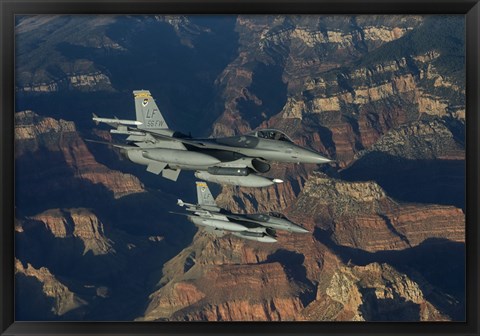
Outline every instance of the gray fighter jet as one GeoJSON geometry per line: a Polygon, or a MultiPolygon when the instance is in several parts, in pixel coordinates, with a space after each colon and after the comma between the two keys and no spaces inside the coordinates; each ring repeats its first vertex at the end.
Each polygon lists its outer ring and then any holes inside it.
{"type": "Polygon", "coordinates": [[[198,226],[204,227],[206,231],[214,234],[217,236],[222,236],[229,233],[241,238],[263,242],[271,243],[276,242],[276,230],[283,230],[298,233],[308,233],[309,231],[287,219],[284,215],[276,212],[252,214],[235,214],[218,207],[206,183],[196,181],[198,204],[185,203],[180,198],[176,203],[194,214],[177,213],[173,213],[187,216],[188,220],[198,226]]]}
{"type": "Polygon", "coordinates": [[[148,90],[133,91],[135,103],[136,120],[125,120],[114,118],[101,118],[93,114],[93,120],[97,123],[105,123],[113,127],[110,133],[126,135],[129,145],[105,143],[120,148],[121,152],[130,160],[135,163],[147,166],[147,171],[155,174],[159,174],[168,179],[176,181],[181,170],[193,170],[197,178],[215,183],[251,187],[263,187],[284,181],[277,179],[268,178],[256,174],[269,172],[271,161],[302,163],[326,163],[332,161],[315,152],[297,145],[285,134],[278,130],[272,129],[257,130],[243,135],[219,138],[193,138],[169,129],[155,101],[148,90]]]}

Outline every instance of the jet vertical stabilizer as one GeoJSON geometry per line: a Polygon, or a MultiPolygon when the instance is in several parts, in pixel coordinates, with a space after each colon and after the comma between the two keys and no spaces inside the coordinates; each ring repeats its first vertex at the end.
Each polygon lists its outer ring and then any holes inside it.
{"type": "Polygon", "coordinates": [[[205,182],[199,181],[196,182],[198,204],[201,205],[214,206],[216,207],[217,205],[210,191],[208,186],[205,182]]]}
{"type": "Polygon", "coordinates": [[[201,208],[206,209],[212,210],[213,211],[217,211],[220,209],[217,205],[211,193],[207,184],[207,183],[201,181],[197,181],[196,183],[198,204],[201,208]]]}
{"type": "Polygon", "coordinates": [[[133,92],[135,100],[135,106],[137,122],[138,121],[142,123],[136,128],[152,131],[163,129],[164,130],[169,128],[163,117],[155,101],[148,90],[135,90],[133,92]]]}

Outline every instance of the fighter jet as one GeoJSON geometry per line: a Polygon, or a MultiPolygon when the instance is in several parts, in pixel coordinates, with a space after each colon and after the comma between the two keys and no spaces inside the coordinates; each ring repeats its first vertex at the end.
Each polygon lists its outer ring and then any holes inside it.
{"type": "Polygon", "coordinates": [[[187,216],[188,220],[198,226],[204,227],[206,231],[214,234],[220,236],[230,233],[240,238],[262,242],[271,243],[276,242],[276,230],[283,230],[296,233],[308,233],[309,231],[302,227],[292,222],[282,214],[275,212],[251,214],[235,214],[218,207],[206,183],[200,181],[196,182],[198,204],[185,203],[179,198],[177,204],[193,214],[177,213],[173,213],[187,216]]]}
{"type": "Polygon", "coordinates": [[[193,138],[184,134],[170,130],[149,90],[137,90],[133,92],[135,104],[136,120],[126,120],[114,118],[101,118],[94,114],[92,119],[97,123],[105,123],[114,128],[109,131],[114,134],[127,135],[128,145],[105,143],[120,148],[122,153],[130,160],[135,163],[147,166],[146,170],[157,175],[161,173],[164,178],[176,181],[181,170],[193,170],[197,178],[215,183],[249,187],[263,187],[283,182],[281,179],[268,178],[256,174],[270,171],[270,162],[316,163],[320,164],[332,161],[314,151],[297,145],[284,133],[275,129],[259,129],[243,135],[217,138],[193,138]]]}

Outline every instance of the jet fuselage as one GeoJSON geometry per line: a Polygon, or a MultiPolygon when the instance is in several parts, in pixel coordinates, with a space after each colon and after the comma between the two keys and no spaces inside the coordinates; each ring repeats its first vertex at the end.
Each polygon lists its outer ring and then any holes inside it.
{"type": "Polygon", "coordinates": [[[323,164],[331,161],[313,150],[307,149],[295,144],[285,133],[275,129],[261,129],[242,135],[226,137],[201,139],[193,138],[172,130],[168,126],[155,101],[148,90],[133,90],[136,115],[136,120],[129,120],[114,118],[102,118],[94,115],[93,120],[97,123],[105,123],[113,127],[110,133],[128,135],[127,139],[128,145],[113,145],[120,148],[127,158],[135,163],[147,166],[147,171],[164,177],[176,182],[181,170],[193,170],[198,178],[216,183],[252,187],[262,187],[284,182],[280,179],[270,178],[258,175],[270,171],[270,162],[304,163],[323,164]]]}

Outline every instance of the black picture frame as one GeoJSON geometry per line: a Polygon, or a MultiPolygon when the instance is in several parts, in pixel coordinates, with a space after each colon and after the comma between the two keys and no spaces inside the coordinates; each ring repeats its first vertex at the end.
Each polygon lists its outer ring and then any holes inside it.
{"type": "Polygon", "coordinates": [[[431,0],[404,0],[400,1],[370,0],[364,2],[348,0],[333,1],[309,0],[294,1],[290,0],[169,0],[134,1],[86,0],[81,1],[53,0],[25,1],[1,0],[1,41],[0,48],[2,55],[0,100],[1,104],[0,123],[2,129],[0,140],[1,166],[0,183],[1,242],[0,246],[1,282],[0,299],[1,303],[0,332],[4,335],[153,335],[194,334],[198,335],[217,334],[296,334],[300,335],[327,334],[334,335],[357,334],[361,335],[382,334],[400,335],[409,334],[430,334],[479,335],[479,248],[478,214],[480,207],[478,198],[479,184],[479,149],[480,137],[478,112],[480,107],[480,78],[479,74],[480,38],[480,5],[477,0],[431,0]],[[154,13],[159,14],[191,14],[195,13],[230,14],[405,14],[464,14],[466,18],[466,91],[467,136],[466,149],[467,161],[466,182],[466,198],[467,299],[466,322],[402,323],[381,322],[377,323],[331,322],[284,322],[278,323],[238,322],[234,323],[222,322],[207,323],[199,322],[161,322],[157,323],[143,322],[15,322],[14,317],[14,134],[14,30],[14,14],[124,14],[134,14],[154,13]]]}

